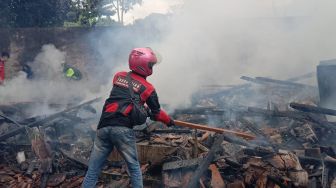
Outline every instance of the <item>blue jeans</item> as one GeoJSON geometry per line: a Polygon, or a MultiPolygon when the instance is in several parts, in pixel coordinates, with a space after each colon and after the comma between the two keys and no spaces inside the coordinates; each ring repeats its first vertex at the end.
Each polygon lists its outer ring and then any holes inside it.
{"type": "Polygon", "coordinates": [[[87,172],[82,185],[83,188],[91,188],[95,187],[97,181],[100,174],[105,161],[115,146],[116,148],[126,162],[131,178],[132,188],[143,188],[142,175],[140,168],[137,155],[136,144],[134,131],[130,128],[118,126],[109,126],[97,130],[96,136],[90,158],[87,172]]]}

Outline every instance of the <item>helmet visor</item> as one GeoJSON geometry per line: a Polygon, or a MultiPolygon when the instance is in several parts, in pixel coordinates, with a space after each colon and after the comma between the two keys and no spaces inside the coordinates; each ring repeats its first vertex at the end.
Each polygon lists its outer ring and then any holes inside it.
{"type": "Polygon", "coordinates": [[[148,65],[149,68],[152,69],[156,63],[157,62],[149,62],[148,65]]]}

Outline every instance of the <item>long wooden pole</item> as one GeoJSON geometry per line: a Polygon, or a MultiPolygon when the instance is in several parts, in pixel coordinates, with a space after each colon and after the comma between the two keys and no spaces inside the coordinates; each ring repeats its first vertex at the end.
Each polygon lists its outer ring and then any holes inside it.
{"type": "Polygon", "coordinates": [[[252,140],[256,138],[255,136],[247,133],[239,132],[225,129],[219,128],[207,127],[209,126],[197,124],[177,120],[174,120],[175,124],[175,125],[195,129],[210,131],[218,133],[230,133],[243,138],[245,139],[252,140]]]}

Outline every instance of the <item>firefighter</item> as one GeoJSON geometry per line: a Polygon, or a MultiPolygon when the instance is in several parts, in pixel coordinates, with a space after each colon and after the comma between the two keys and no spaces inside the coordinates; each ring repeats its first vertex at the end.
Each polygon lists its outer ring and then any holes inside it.
{"type": "Polygon", "coordinates": [[[135,135],[132,128],[133,128],[135,120],[131,115],[136,106],[129,100],[132,95],[129,89],[127,80],[132,80],[131,82],[133,87],[134,95],[141,100],[141,105],[147,104],[151,113],[150,118],[153,120],[162,122],[168,126],[174,125],[174,122],[166,112],[160,108],[157,94],[154,87],[145,79],[153,73],[153,67],[157,62],[157,58],[153,51],[149,48],[134,48],[129,55],[129,67],[132,72],[119,72],[115,74],[113,81],[113,86],[109,97],[105,102],[100,120],[98,125],[93,148],[91,154],[87,172],[83,182],[82,187],[87,188],[94,188],[97,180],[106,159],[114,147],[116,149],[126,162],[130,174],[131,182],[133,188],[139,188],[143,187],[142,175],[138,158],[136,147],[135,135]]]}
{"type": "Polygon", "coordinates": [[[68,79],[75,80],[80,80],[82,79],[82,75],[80,71],[74,67],[71,66],[65,63],[62,64],[63,68],[63,72],[64,76],[68,79]]]}
{"type": "Polygon", "coordinates": [[[0,85],[3,85],[5,80],[5,64],[6,62],[9,58],[10,57],[8,52],[3,52],[1,53],[0,62],[0,85]]]}

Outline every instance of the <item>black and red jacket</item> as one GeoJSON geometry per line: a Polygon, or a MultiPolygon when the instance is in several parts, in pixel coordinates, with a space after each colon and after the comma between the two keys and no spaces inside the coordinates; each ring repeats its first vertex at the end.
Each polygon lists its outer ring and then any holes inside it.
{"type": "Polygon", "coordinates": [[[4,82],[5,78],[5,62],[1,60],[0,61],[0,84],[1,86],[4,82]]]}
{"type": "MultiPolygon", "coordinates": [[[[108,126],[124,126],[132,128],[133,126],[132,121],[129,115],[133,107],[130,101],[131,96],[129,92],[128,85],[128,81],[126,80],[127,72],[119,72],[114,75],[113,81],[113,87],[109,97],[105,102],[99,124],[98,125],[98,129],[108,126]]],[[[131,75],[133,87],[134,92],[136,96],[140,97],[141,101],[143,105],[147,104],[151,112],[151,117],[153,120],[160,121],[167,124],[171,121],[171,119],[166,112],[161,109],[159,103],[157,94],[154,87],[143,77],[133,72],[132,71],[131,75]]]]}

